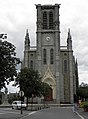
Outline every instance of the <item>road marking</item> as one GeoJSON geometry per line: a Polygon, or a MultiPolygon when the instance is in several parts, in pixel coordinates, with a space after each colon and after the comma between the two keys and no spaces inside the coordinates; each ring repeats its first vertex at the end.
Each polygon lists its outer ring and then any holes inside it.
{"type": "Polygon", "coordinates": [[[86,119],[82,116],[77,112],[74,112],[82,119],[86,119]]]}
{"type": "Polygon", "coordinates": [[[35,111],[30,113],[27,115],[31,115],[36,113],[38,111],[35,111]]]}
{"type": "Polygon", "coordinates": [[[36,113],[38,111],[34,111],[29,113],[27,113],[29,114],[20,118],[20,119],[24,119],[24,118],[36,113]]]}
{"type": "Polygon", "coordinates": [[[75,112],[73,107],[73,113],[75,113],[82,119],[86,119],[76,111],[75,112]]]}

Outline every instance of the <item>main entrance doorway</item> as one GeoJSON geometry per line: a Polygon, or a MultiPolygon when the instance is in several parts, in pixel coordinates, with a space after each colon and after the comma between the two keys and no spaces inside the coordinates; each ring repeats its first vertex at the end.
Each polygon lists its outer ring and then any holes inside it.
{"type": "Polygon", "coordinates": [[[51,87],[50,86],[48,96],[47,94],[44,98],[45,101],[52,101],[53,99],[53,91],[51,87]]]}

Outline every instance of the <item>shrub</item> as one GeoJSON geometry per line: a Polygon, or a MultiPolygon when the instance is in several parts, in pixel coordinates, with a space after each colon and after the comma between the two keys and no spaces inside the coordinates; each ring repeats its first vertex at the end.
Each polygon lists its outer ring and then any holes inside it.
{"type": "Polygon", "coordinates": [[[83,106],[83,108],[88,108],[88,102],[85,102],[83,106]]]}
{"type": "Polygon", "coordinates": [[[86,102],[81,102],[79,105],[80,108],[83,108],[85,103],[86,102]]]}

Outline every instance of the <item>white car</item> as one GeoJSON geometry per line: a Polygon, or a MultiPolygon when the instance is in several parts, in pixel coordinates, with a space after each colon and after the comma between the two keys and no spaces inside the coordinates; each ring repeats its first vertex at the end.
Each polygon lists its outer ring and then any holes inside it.
{"type": "Polygon", "coordinates": [[[22,107],[22,108],[26,109],[27,107],[26,103],[25,105],[23,101],[13,101],[12,104],[12,109],[21,109],[21,105],[22,107]]]}

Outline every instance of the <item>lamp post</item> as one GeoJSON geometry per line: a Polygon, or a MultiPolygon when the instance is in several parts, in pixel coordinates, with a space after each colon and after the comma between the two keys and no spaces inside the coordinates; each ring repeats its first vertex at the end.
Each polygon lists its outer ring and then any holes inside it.
{"type": "Polygon", "coordinates": [[[31,105],[31,112],[33,109],[33,102],[34,94],[32,94],[32,98],[31,105]]]}
{"type": "MultiPolygon", "coordinates": [[[[21,98],[21,115],[23,113],[22,110],[22,97],[24,96],[24,92],[22,90],[22,83],[20,79],[20,90],[19,94],[21,98]]],[[[22,66],[22,61],[21,64],[22,66]]]]}
{"type": "Polygon", "coordinates": [[[22,91],[20,91],[19,94],[21,98],[21,114],[23,114],[22,109],[22,97],[24,96],[24,92],[22,91]]]}

